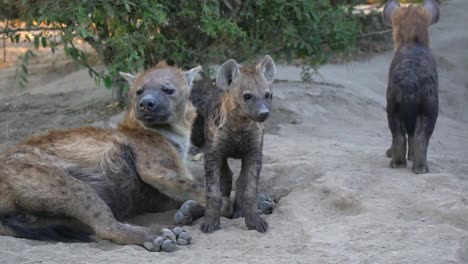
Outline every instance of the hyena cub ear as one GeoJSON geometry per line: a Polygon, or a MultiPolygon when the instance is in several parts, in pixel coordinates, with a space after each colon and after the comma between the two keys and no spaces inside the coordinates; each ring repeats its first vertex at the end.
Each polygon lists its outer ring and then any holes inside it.
{"type": "Polygon", "coordinates": [[[129,73],[121,72],[119,72],[119,75],[125,79],[129,84],[131,86],[132,86],[136,79],[136,76],[129,73]]]}
{"type": "Polygon", "coordinates": [[[193,83],[193,81],[195,77],[202,69],[201,65],[196,67],[191,69],[185,72],[184,73],[185,78],[189,87],[191,88],[193,83]]]}
{"type": "Polygon", "coordinates": [[[240,65],[233,59],[229,59],[229,60],[222,64],[219,70],[218,71],[216,79],[216,83],[217,87],[223,90],[227,90],[236,77],[240,74],[240,65]]]}
{"type": "Polygon", "coordinates": [[[383,10],[383,21],[386,25],[391,26],[392,26],[392,17],[395,11],[400,7],[400,3],[396,0],[389,0],[385,5],[384,9],[383,10]]]}
{"type": "Polygon", "coordinates": [[[433,0],[425,0],[424,2],[424,6],[429,12],[432,16],[431,24],[434,24],[438,22],[440,14],[439,9],[439,5],[433,0]]]}
{"type": "Polygon", "coordinates": [[[256,69],[264,76],[266,80],[269,85],[273,83],[276,73],[276,69],[275,64],[272,58],[268,55],[267,55],[256,65],[256,69]]]}

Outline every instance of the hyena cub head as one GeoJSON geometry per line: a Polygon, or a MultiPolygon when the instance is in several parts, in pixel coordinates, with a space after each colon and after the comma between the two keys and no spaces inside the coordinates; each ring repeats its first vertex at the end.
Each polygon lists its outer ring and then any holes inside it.
{"type": "Polygon", "coordinates": [[[227,91],[223,99],[223,111],[230,113],[235,113],[242,116],[248,117],[257,122],[263,122],[269,117],[272,98],[272,92],[270,86],[274,79],[276,72],[275,64],[272,58],[267,55],[254,67],[239,65],[233,58],[222,64],[217,74],[216,83],[219,88],[227,91]]]}
{"type": "Polygon", "coordinates": [[[119,73],[130,83],[131,87],[129,92],[130,102],[127,117],[127,121],[135,121],[149,128],[162,125],[169,125],[184,121],[191,123],[195,116],[191,117],[187,117],[187,111],[193,111],[193,107],[189,99],[193,79],[201,69],[200,66],[185,72],[173,66],[169,66],[164,62],[160,62],[156,67],[152,68],[137,76],[132,75],[128,73],[119,73]]]}
{"type": "Polygon", "coordinates": [[[406,44],[414,43],[421,44],[428,47],[429,39],[428,29],[430,25],[438,22],[439,18],[439,6],[435,0],[424,0],[423,5],[413,5],[401,7],[398,0],[389,0],[386,4],[383,11],[383,20],[385,24],[393,27],[393,36],[397,49],[406,44]]]}

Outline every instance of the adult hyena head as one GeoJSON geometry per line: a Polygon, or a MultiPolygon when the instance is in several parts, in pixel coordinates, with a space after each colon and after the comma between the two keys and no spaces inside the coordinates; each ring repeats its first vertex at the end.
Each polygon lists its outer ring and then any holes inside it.
{"type": "Polygon", "coordinates": [[[200,66],[185,72],[176,67],[168,66],[165,62],[161,62],[156,67],[152,68],[137,76],[137,77],[128,73],[119,73],[132,85],[129,92],[130,102],[126,120],[128,122],[136,121],[144,126],[149,128],[162,125],[169,125],[181,122],[189,122],[189,127],[195,116],[189,113],[193,111],[193,107],[189,99],[192,82],[197,73],[201,70],[200,66]]]}
{"type": "Polygon", "coordinates": [[[233,58],[222,64],[217,74],[216,83],[219,88],[227,91],[223,99],[223,111],[228,112],[234,112],[239,115],[248,117],[257,122],[262,122],[269,118],[272,98],[272,92],[270,88],[276,73],[275,65],[273,59],[267,55],[254,67],[239,65],[233,58]]]}
{"type": "Polygon", "coordinates": [[[429,35],[428,30],[429,26],[438,22],[439,18],[439,6],[435,0],[425,0],[423,5],[413,5],[401,7],[399,2],[396,0],[389,0],[386,4],[383,11],[383,21],[388,25],[393,27],[393,36],[397,49],[406,44],[415,43],[427,46],[429,45],[429,35]]]}

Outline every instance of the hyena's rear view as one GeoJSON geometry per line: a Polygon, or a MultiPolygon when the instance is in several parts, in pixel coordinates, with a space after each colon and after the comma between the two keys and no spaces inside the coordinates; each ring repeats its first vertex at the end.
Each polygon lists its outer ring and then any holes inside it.
{"type": "Polygon", "coordinates": [[[393,26],[393,35],[396,47],[396,51],[390,67],[387,94],[387,112],[389,127],[392,134],[392,145],[386,154],[392,158],[390,165],[393,168],[406,167],[407,138],[408,134],[408,159],[413,161],[413,172],[418,173],[428,173],[427,158],[427,150],[430,138],[434,129],[438,113],[438,81],[436,63],[429,47],[428,27],[439,20],[439,8],[435,0],[424,0],[424,5],[401,7],[397,0],[390,0],[385,6],[383,14],[384,23],[393,26]]]}

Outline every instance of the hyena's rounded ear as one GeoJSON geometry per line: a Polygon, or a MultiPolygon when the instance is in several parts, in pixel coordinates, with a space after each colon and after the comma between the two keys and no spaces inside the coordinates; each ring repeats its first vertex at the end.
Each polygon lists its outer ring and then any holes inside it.
{"type": "Polygon", "coordinates": [[[429,12],[432,16],[431,24],[434,24],[438,22],[440,14],[439,7],[439,5],[433,0],[425,0],[424,2],[424,6],[429,12]]]}
{"type": "Polygon", "coordinates": [[[185,72],[184,71],[184,76],[190,88],[192,87],[193,81],[196,76],[202,69],[201,65],[191,69],[185,72]]]}
{"type": "Polygon", "coordinates": [[[130,85],[131,86],[132,86],[136,79],[136,76],[129,73],[119,72],[119,75],[125,79],[130,85]]]}
{"type": "Polygon", "coordinates": [[[266,55],[256,66],[256,68],[265,78],[268,84],[274,83],[273,82],[276,75],[276,67],[274,62],[272,58],[268,55],[266,55]]]}
{"type": "Polygon", "coordinates": [[[382,15],[384,23],[389,26],[392,26],[392,17],[395,11],[400,7],[400,3],[396,0],[389,0],[385,5],[383,11],[383,15],[382,15]]]}
{"type": "Polygon", "coordinates": [[[233,81],[240,73],[240,65],[233,59],[229,59],[229,60],[222,64],[219,70],[218,71],[216,79],[216,83],[217,87],[223,90],[227,90],[233,81]]]}

